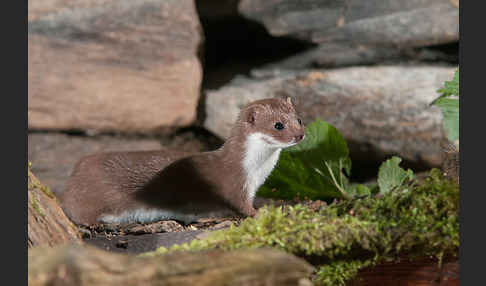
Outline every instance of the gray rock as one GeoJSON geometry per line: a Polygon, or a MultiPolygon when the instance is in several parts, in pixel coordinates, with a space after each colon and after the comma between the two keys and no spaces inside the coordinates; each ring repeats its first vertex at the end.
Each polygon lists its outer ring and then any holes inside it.
{"type": "Polygon", "coordinates": [[[386,46],[403,47],[426,46],[457,41],[459,37],[459,11],[457,1],[445,0],[372,0],[322,1],[312,0],[306,1],[284,0],[265,1],[251,0],[242,0],[239,5],[239,12],[248,18],[263,24],[270,33],[275,36],[289,36],[317,43],[344,43],[365,44],[371,46],[386,46]]]}
{"type": "Polygon", "coordinates": [[[399,62],[408,62],[413,61],[418,62],[422,61],[445,62],[458,62],[458,56],[445,53],[427,48],[392,48],[380,46],[371,46],[352,44],[325,43],[316,47],[294,55],[283,60],[266,65],[261,69],[295,69],[326,68],[343,67],[361,65],[367,65],[379,63],[385,64],[391,64],[399,62]]]}
{"type": "Polygon", "coordinates": [[[432,166],[439,166],[441,162],[441,153],[440,142],[443,138],[441,110],[434,106],[429,106],[430,102],[438,96],[436,90],[442,86],[444,81],[452,78],[455,68],[434,66],[375,66],[373,67],[355,67],[330,70],[307,70],[303,71],[277,70],[258,70],[253,72],[251,78],[239,77],[220,89],[207,92],[206,105],[207,117],[204,124],[206,128],[223,138],[227,138],[240,108],[251,101],[271,97],[291,97],[304,121],[308,124],[318,118],[327,121],[338,129],[346,139],[351,152],[356,156],[365,160],[381,160],[393,154],[399,155],[407,161],[432,166]]]}
{"type": "Polygon", "coordinates": [[[195,120],[202,76],[202,69],[198,54],[203,41],[202,30],[193,0],[122,0],[118,1],[104,0],[100,1],[82,0],[68,4],[64,1],[40,0],[38,4],[29,5],[28,42],[28,129],[47,130],[88,130],[133,133],[156,133],[176,127],[189,125],[195,120]]]}

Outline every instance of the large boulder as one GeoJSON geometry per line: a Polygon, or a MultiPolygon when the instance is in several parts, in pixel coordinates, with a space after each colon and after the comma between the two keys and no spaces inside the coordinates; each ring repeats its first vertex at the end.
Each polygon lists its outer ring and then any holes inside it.
{"type": "Polygon", "coordinates": [[[271,97],[291,97],[300,115],[307,124],[319,118],[335,126],[345,137],[354,159],[373,160],[380,161],[391,155],[398,155],[410,162],[428,166],[439,166],[442,160],[440,143],[444,137],[442,126],[442,114],[437,107],[428,105],[438,96],[437,89],[443,86],[444,81],[451,79],[456,68],[436,66],[375,66],[371,67],[355,67],[330,70],[308,70],[300,71],[266,70],[254,71],[252,77],[239,77],[218,90],[206,91],[206,111],[207,117],[204,123],[206,128],[223,138],[227,138],[241,108],[250,101],[271,97]]]}
{"type": "Polygon", "coordinates": [[[203,286],[234,285],[295,285],[308,286],[312,285],[308,278],[314,268],[303,260],[292,255],[279,251],[267,249],[255,250],[243,250],[227,252],[222,251],[190,252],[183,252],[153,257],[137,257],[129,255],[111,253],[91,247],[84,247],[68,245],[54,249],[46,249],[42,248],[30,250],[28,254],[28,281],[30,286],[49,285],[180,285],[199,285],[203,286]]]}
{"type": "Polygon", "coordinates": [[[50,246],[50,247],[69,242],[81,243],[81,239],[80,234],[76,226],[68,219],[59,205],[54,195],[50,191],[48,187],[40,183],[40,182],[31,171],[29,165],[28,172],[28,238],[27,242],[29,247],[42,246],[50,246]]]}
{"type": "Polygon", "coordinates": [[[73,2],[44,0],[29,2],[28,43],[28,129],[108,131],[143,133],[158,132],[171,127],[189,125],[195,118],[202,77],[202,69],[198,55],[203,39],[200,23],[193,0],[107,0],[99,1],[85,0],[73,2]]]}
{"type": "Polygon", "coordinates": [[[445,43],[457,41],[459,37],[459,16],[458,1],[444,0],[385,0],[312,1],[278,0],[261,1],[255,0],[241,0],[238,11],[248,18],[262,23],[273,36],[290,36],[318,43],[331,43],[340,42],[376,45],[411,46],[421,46],[445,43]]]}
{"type": "Polygon", "coordinates": [[[277,0],[262,1],[252,0],[242,0],[239,4],[239,12],[246,17],[262,24],[272,36],[287,36],[318,44],[316,47],[275,64],[282,68],[294,68],[337,67],[381,63],[387,61],[416,60],[457,62],[457,57],[427,47],[442,44],[457,43],[459,38],[459,16],[458,1],[444,0],[381,0],[313,1],[277,0]]]}

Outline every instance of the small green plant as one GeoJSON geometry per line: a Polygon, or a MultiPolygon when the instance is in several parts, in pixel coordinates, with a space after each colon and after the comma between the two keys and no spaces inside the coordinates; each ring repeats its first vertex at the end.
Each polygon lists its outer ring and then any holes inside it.
{"type": "Polygon", "coordinates": [[[406,171],[398,166],[402,159],[398,157],[393,157],[386,161],[380,166],[378,174],[378,184],[380,193],[384,194],[391,191],[401,187],[410,182],[414,179],[413,171],[409,169],[406,171]]]}
{"type": "Polygon", "coordinates": [[[446,81],[443,88],[439,89],[440,96],[431,103],[431,105],[436,105],[441,109],[443,116],[443,126],[448,139],[448,140],[457,145],[459,140],[459,67],[455,73],[454,78],[450,81],[446,81]]]}
{"type": "Polygon", "coordinates": [[[351,162],[347,145],[344,138],[335,127],[321,120],[316,120],[306,128],[306,139],[299,144],[283,151],[276,167],[258,193],[259,196],[284,199],[303,198],[314,200],[318,199],[329,201],[336,198],[347,200],[372,194],[379,192],[384,193],[409,182],[414,178],[411,170],[406,171],[399,167],[400,158],[395,157],[383,163],[378,174],[378,185],[374,187],[361,184],[351,184],[348,178],[351,173],[351,162]]]}

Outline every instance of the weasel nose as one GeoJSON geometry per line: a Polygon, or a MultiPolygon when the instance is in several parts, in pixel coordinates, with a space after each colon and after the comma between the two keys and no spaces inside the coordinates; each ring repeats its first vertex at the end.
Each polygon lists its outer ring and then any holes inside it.
{"type": "Polygon", "coordinates": [[[300,134],[296,136],[295,135],[296,142],[298,142],[302,140],[303,140],[303,139],[305,135],[304,134],[300,134]]]}

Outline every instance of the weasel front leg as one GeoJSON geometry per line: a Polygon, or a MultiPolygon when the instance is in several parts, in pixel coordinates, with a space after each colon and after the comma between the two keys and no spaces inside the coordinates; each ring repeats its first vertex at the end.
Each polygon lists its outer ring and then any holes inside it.
{"type": "Polygon", "coordinates": [[[257,211],[252,205],[252,203],[248,202],[244,205],[245,206],[239,208],[240,213],[247,217],[255,217],[257,213],[257,211]]]}

